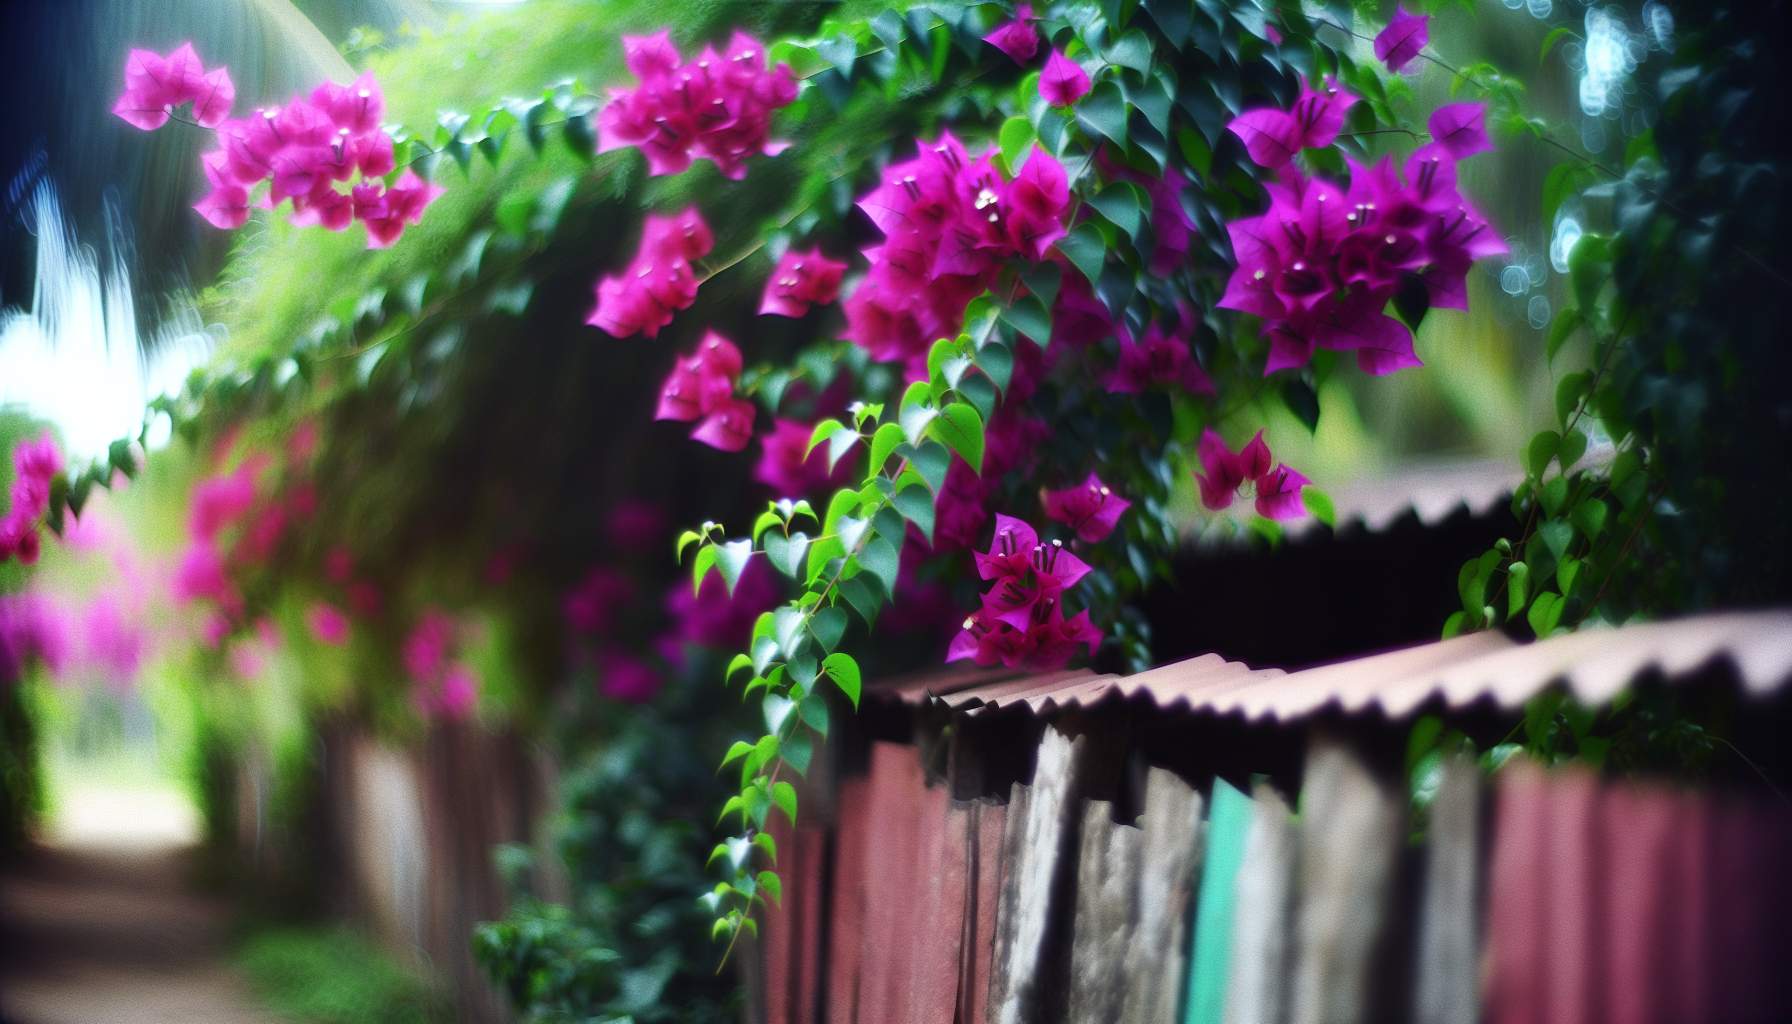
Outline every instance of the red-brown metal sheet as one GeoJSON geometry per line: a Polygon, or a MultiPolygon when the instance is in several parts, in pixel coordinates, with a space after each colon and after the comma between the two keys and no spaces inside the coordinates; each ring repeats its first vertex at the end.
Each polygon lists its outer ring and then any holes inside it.
{"type": "Polygon", "coordinates": [[[963,905],[962,935],[967,948],[961,948],[957,1002],[959,1024],[985,1024],[991,965],[994,953],[996,917],[1004,870],[1003,849],[1007,805],[984,801],[955,804],[950,813],[962,825],[953,832],[963,836],[968,863],[966,873],[967,888],[963,905]]]}
{"type": "Polygon", "coordinates": [[[1496,632],[1484,632],[1291,673],[1255,669],[1209,654],[1120,679],[1081,671],[1002,677],[966,686],[958,676],[950,688],[913,683],[902,691],[913,704],[933,699],[957,710],[1024,705],[1036,713],[1069,706],[1088,706],[1117,692],[1128,697],[1143,695],[1160,707],[1291,722],[1333,706],[1351,714],[1374,710],[1393,718],[1406,717],[1432,699],[1459,708],[1485,700],[1514,709],[1549,686],[1563,684],[1585,704],[1601,705],[1646,674],[1657,672],[1674,681],[1716,664],[1728,665],[1746,691],[1757,696],[1776,691],[1792,679],[1792,610],[1726,613],[1574,633],[1521,645],[1496,632]]]}
{"type": "Polygon", "coordinates": [[[866,777],[852,776],[839,781],[833,885],[830,900],[830,937],[827,971],[827,1024],[851,1024],[858,1020],[857,1013],[865,908],[864,878],[869,846],[882,825],[871,816],[869,802],[870,782],[866,777]]]}

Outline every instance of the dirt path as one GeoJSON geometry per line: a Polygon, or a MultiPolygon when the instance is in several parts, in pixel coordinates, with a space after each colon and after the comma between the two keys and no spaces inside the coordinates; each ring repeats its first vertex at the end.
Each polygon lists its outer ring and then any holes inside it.
{"type": "Polygon", "coordinates": [[[269,1024],[278,1019],[256,1009],[249,991],[227,963],[227,908],[193,893],[185,881],[190,841],[177,830],[134,831],[118,827],[130,814],[102,814],[87,827],[62,830],[23,863],[9,867],[0,879],[0,1024],[269,1024]]]}

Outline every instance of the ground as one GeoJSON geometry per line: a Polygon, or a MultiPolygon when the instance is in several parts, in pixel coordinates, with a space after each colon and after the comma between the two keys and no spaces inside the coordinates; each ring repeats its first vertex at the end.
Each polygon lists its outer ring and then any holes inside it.
{"type": "Polygon", "coordinates": [[[0,1024],[259,1024],[277,1019],[256,1008],[251,991],[228,964],[228,906],[195,893],[188,880],[195,830],[191,809],[170,793],[95,793],[67,801],[71,812],[58,818],[42,845],[0,877],[0,1024]]]}

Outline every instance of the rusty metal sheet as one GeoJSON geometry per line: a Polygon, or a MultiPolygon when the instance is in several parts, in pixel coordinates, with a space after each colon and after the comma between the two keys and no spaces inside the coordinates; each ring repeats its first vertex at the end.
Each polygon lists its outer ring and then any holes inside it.
{"type": "Polygon", "coordinates": [[[1084,803],[1076,875],[1076,893],[1072,934],[1067,1024],[1111,1024],[1122,1015],[1137,911],[1137,884],[1143,853],[1142,830],[1114,822],[1112,803],[1092,799],[1084,803]]]}
{"type": "MultiPolygon", "coordinates": [[[[856,1020],[866,1024],[895,1024],[904,1021],[920,945],[937,939],[923,931],[924,911],[915,898],[932,866],[924,863],[934,842],[925,819],[926,783],[915,747],[878,741],[871,746],[867,805],[868,823],[873,837],[867,847],[862,888],[865,900],[856,1020]]],[[[936,834],[944,823],[941,819],[933,830],[936,834]]]]}
{"type": "Polygon", "coordinates": [[[913,704],[933,699],[957,711],[1024,706],[1036,713],[1096,703],[1117,693],[1130,699],[1141,695],[1164,709],[1184,708],[1197,713],[1236,714],[1251,720],[1295,721],[1332,707],[1348,713],[1377,712],[1392,718],[1406,717],[1431,700],[1459,708],[1485,700],[1513,709],[1549,686],[1563,684],[1585,704],[1601,705],[1644,676],[1657,672],[1674,681],[1718,664],[1729,667],[1746,692],[1759,696],[1777,691],[1792,679],[1792,609],[1724,613],[1613,628],[1597,628],[1521,645],[1496,632],[1484,632],[1289,673],[1257,669],[1210,654],[1125,677],[1098,676],[1083,670],[1036,675],[1008,675],[935,686],[912,682],[902,691],[913,704]]]}
{"type": "Polygon", "coordinates": [[[1074,854],[1064,848],[1066,835],[1074,836],[1078,769],[1087,746],[1086,738],[1069,739],[1054,729],[1047,729],[1040,745],[1031,785],[1016,784],[1010,801],[1003,856],[1008,868],[998,906],[995,950],[991,969],[988,1017],[999,1024],[1024,1024],[1041,1018],[1046,1006],[1055,1004],[1064,983],[1048,962],[1048,923],[1064,910],[1053,905],[1054,882],[1061,858],[1074,854]]]}
{"type": "Polygon", "coordinates": [[[865,910],[864,876],[868,849],[879,824],[869,815],[869,780],[861,775],[840,779],[830,921],[827,984],[827,1021],[831,1024],[852,1024],[856,1022],[865,910]]]}
{"type": "Polygon", "coordinates": [[[1005,874],[1004,832],[1008,806],[979,800],[954,804],[951,815],[962,821],[967,863],[967,890],[965,896],[957,1007],[959,1024],[985,1024],[996,933],[998,903],[1005,874]]]}

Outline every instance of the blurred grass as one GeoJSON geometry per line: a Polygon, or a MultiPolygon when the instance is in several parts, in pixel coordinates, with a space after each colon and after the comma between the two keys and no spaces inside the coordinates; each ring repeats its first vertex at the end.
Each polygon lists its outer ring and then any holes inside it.
{"type": "Polygon", "coordinates": [[[444,1001],[425,981],[354,931],[337,928],[283,928],[257,932],[245,941],[235,961],[268,1009],[293,1021],[308,1024],[429,1024],[450,1019],[444,1001]]]}

